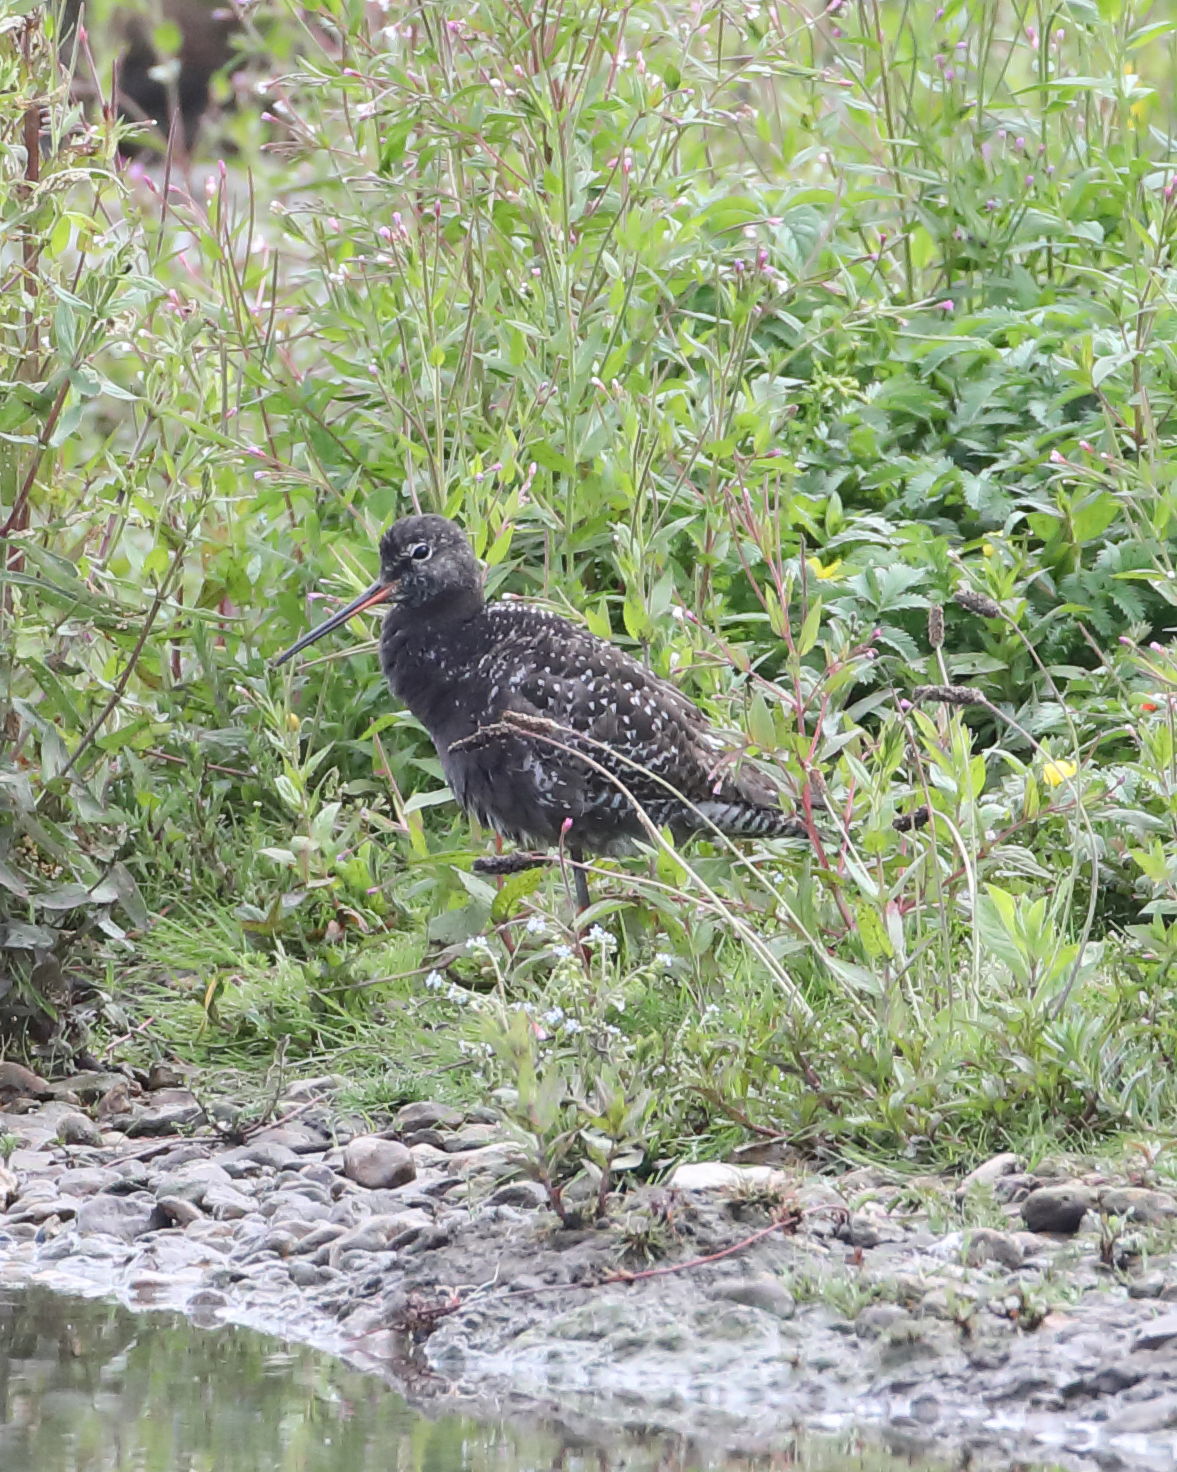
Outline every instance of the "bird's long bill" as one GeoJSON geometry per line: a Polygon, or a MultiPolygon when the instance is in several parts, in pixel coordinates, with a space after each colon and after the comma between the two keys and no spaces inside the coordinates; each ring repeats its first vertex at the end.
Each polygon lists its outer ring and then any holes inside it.
{"type": "Polygon", "coordinates": [[[355,614],[388,600],[395,591],[395,584],[376,581],[356,598],[300,638],[291,646],[273,659],[271,663],[275,667],[280,666],[323,636],[344,624],[355,614]]]}

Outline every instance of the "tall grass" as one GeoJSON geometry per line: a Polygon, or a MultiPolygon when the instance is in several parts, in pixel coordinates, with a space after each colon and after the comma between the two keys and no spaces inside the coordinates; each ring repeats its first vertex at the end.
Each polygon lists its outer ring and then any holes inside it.
{"type": "Polygon", "coordinates": [[[1,443],[6,528],[3,883],[23,982],[98,910],[105,929],[170,916],[121,954],[166,978],[150,1002],[158,1047],[186,1036],[261,1056],[284,1034],[318,1057],[358,1031],[368,1095],[392,1049],[397,1090],[440,1087],[428,1041],[463,1016],[469,1090],[545,1069],[585,1109],[603,1057],[622,1099],[642,1097],[648,1155],[777,1130],[819,1146],[968,1156],[1001,1143],[1158,1128],[1172,1111],[1173,669],[1166,641],[1173,595],[1172,5],[747,5],[563,4],[531,10],[498,1],[471,7],[278,7],[267,38],[280,58],[265,111],[242,107],[208,126],[205,155],[116,169],[112,123],[81,119],[34,24],[14,22],[0,146],[4,230],[1,443]],[[410,508],[455,515],[488,565],[489,590],[538,597],[639,653],[737,729],[807,823],[811,843],[741,858],[713,845],[622,867],[587,920],[612,935],[584,971],[559,884],[533,876],[493,889],[468,869],[483,841],[435,797],[441,775],[423,732],[387,702],[369,646],[343,648],[288,677],[269,673],[264,658],[300,633],[318,601],[366,582],[377,529],[410,508]],[[171,980],[213,915],[237,940],[192,987],[171,980]],[[20,129],[47,96],[47,139],[37,176],[20,129]],[[520,1044],[512,1007],[559,1015],[520,1044]],[[411,1060],[394,1040],[412,1016],[411,1060]]]}

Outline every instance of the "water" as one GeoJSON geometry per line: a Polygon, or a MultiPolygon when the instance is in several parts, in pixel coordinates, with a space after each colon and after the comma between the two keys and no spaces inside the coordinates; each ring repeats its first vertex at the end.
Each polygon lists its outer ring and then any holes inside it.
{"type": "Polygon", "coordinates": [[[375,1377],[356,1372],[325,1355],[236,1327],[200,1328],[173,1313],[132,1314],[108,1303],[65,1297],[37,1289],[2,1289],[0,1293],[0,1472],[548,1472],[735,1472],[787,1468],[799,1472],[944,1472],[947,1464],[899,1458],[851,1439],[789,1444],[769,1457],[709,1455],[676,1438],[605,1439],[593,1444],[545,1426],[475,1420],[444,1412],[444,1400],[435,1393],[422,1413],[375,1377]]]}

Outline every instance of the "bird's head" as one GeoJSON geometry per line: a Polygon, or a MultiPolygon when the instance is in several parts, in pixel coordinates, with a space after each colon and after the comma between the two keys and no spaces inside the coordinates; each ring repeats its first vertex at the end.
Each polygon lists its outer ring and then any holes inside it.
{"type": "Polygon", "coordinates": [[[350,619],[354,614],[382,604],[395,605],[413,619],[462,617],[476,612],[482,603],[482,575],[467,538],[457,525],[442,516],[429,514],[402,518],[389,527],[380,540],[380,576],[369,588],[274,659],[277,666],[350,619]]]}

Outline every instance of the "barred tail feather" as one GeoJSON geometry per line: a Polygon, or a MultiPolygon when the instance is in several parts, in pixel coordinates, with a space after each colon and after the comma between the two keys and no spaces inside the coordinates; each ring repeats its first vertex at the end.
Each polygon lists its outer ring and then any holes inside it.
{"type": "Polygon", "coordinates": [[[702,818],[725,834],[735,837],[790,837],[805,836],[805,826],[795,817],[776,808],[736,801],[704,801],[697,805],[702,818]]]}

